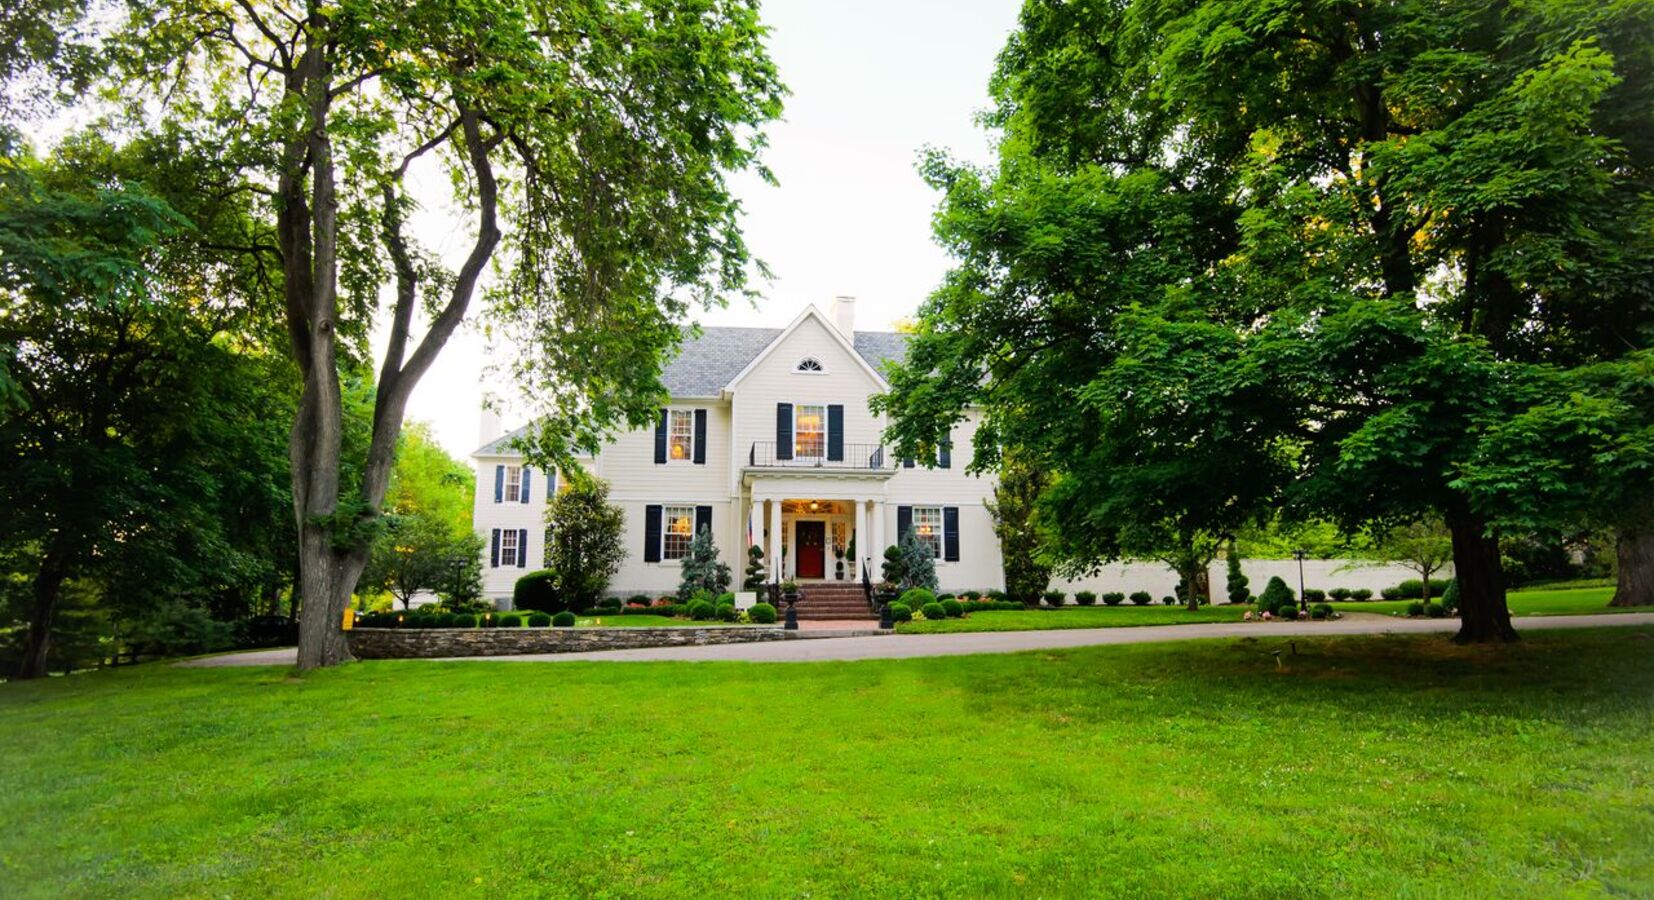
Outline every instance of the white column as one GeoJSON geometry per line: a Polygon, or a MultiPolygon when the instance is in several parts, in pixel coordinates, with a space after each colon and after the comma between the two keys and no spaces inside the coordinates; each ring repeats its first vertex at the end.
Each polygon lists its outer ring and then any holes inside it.
{"type": "Polygon", "coordinates": [[[770,580],[775,583],[784,579],[784,562],[781,558],[782,534],[782,514],[781,499],[769,499],[769,548],[767,552],[769,564],[770,580]]]}
{"type": "Polygon", "coordinates": [[[746,523],[746,529],[742,535],[743,546],[739,555],[743,570],[748,559],[748,544],[763,545],[762,524],[760,510],[760,500],[750,498],[746,523]]]}
{"type": "Polygon", "coordinates": [[[874,569],[872,575],[876,581],[882,574],[878,564],[883,558],[883,553],[888,544],[885,537],[885,506],[882,501],[877,499],[872,502],[871,511],[873,522],[871,530],[874,538],[874,544],[868,555],[874,562],[874,569]]]}
{"type": "MultiPolygon", "coordinates": [[[[866,501],[856,500],[854,506],[854,537],[856,548],[855,558],[857,578],[859,582],[872,542],[870,532],[866,525],[869,519],[866,501]]],[[[868,577],[872,577],[873,573],[869,570],[868,577]]]]}

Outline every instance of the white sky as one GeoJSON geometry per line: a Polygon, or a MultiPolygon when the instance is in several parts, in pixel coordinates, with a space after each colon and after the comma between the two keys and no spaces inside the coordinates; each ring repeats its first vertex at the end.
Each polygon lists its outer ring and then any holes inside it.
{"type": "MultiPolygon", "coordinates": [[[[1018,0],[767,0],[763,18],[772,29],[771,52],[790,91],[783,120],[771,126],[767,161],[781,184],[773,189],[752,176],[734,182],[746,208],[745,231],[751,251],[770,265],[775,275],[756,308],[745,304],[697,315],[702,324],[784,326],[809,302],[824,305],[835,294],[856,296],[858,329],[885,330],[898,318],[910,316],[947,270],[948,258],[931,240],[930,221],[938,197],[921,182],[915,167],[921,147],[934,144],[967,161],[989,161],[988,135],[974,124],[973,115],[988,106],[987,83],[995,57],[1015,24],[1018,0]]],[[[455,336],[413,393],[407,417],[430,422],[445,449],[463,461],[476,448],[486,365],[504,361],[492,355],[479,332],[468,326],[455,336]]],[[[445,255],[464,243],[457,233],[432,247],[445,255]]],[[[506,427],[522,424],[526,406],[508,411],[506,427]]]]}

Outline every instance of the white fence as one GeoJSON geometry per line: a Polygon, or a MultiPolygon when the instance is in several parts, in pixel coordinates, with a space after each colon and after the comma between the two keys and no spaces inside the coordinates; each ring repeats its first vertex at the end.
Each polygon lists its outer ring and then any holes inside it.
{"type": "MultiPolygon", "coordinates": [[[[1404,580],[1418,578],[1417,573],[1403,566],[1358,560],[1306,560],[1302,563],[1304,587],[1312,589],[1330,590],[1334,588],[1371,589],[1376,600],[1382,588],[1394,586],[1404,580]]],[[[1132,562],[1105,566],[1096,576],[1070,581],[1053,579],[1051,589],[1069,593],[1086,590],[1100,594],[1113,591],[1129,594],[1138,591],[1147,591],[1157,600],[1174,592],[1177,576],[1169,567],[1157,562],[1132,562]]],[[[1249,588],[1254,595],[1261,592],[1271,577],[1280,576],[1296,594],[1299,587],[1299,563],[1293,559],[1242,560],[1242,570],[1249,580],[1249,588]]],[[[1209,567],[1214,602],[1226,602],[1227,563],[1220,558],[1209,567]]],[[[1449,565],[1445,571],[1433,575],[1433,580],[1453,577],[1449,565]]]]}

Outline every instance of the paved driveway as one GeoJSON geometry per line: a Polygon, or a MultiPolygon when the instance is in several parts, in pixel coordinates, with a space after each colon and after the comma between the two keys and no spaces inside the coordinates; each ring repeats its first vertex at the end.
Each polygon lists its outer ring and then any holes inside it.
{"type": "MultiPolygon", "coordinates": [[[[1075,647],[1237,637],[1272,637],[1368,634],[1452,633],[1459,627],[1455,619],[1408,619],[1356,613],[1338,621],[1324,622],[1223,623],[1034,631],[851,637],[705,646],[683,646],[575,653],[461,658],[479,662],[691,661],[806,662],[836,660],[888,659],[1014,652],[1075,647]]],[[[1571,616],[1517,618],[1518,631],[1654,625],[1654,612],[1571,616]]],[[[184,667],[292,665],[295,652],[290,648],[200,658],[178,663],[184,667]]]]}

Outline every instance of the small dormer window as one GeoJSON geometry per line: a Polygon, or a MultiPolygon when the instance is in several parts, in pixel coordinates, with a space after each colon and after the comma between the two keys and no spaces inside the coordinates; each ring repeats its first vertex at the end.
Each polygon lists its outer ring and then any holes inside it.
{"type": "Polygon", "coordinates": [[[806,357],[797,363],[795,371],[800,373],[821,374],[825,374],[825,368],[819,360],[813,357],[806,357]]]}

